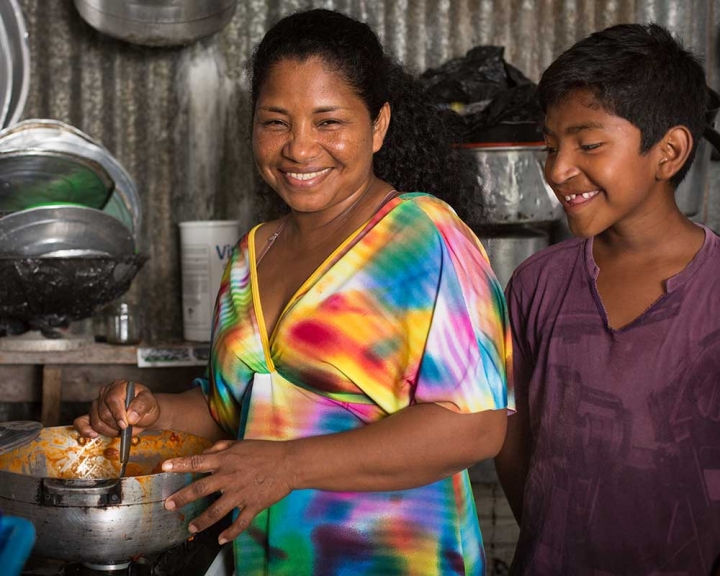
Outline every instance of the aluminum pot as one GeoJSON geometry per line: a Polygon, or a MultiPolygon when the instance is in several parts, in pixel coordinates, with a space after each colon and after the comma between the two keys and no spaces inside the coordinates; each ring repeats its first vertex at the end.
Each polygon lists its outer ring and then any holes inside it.
{"type": "Polygon", "coordinates": [[[493,270],[502,286],[506,286],[516,268],[526,259],[535,253],[549,246],[549,235],[542,231],[530,228],[517,226],[518,227],[508,227],[504,230],[498,230],[476,229],[475,231],[486,251],[493,270]]]}
{"type": "Polygon", "coordinates": [[[468,217],[469,225],[496,224],[528,224],[554,221],[564,217],[562,207],[555,195],[545,181],[543,168],[545,157],[544,144],[522,145],[485,144],[463,146],[462,153],[470,157],[476,169],[476,194],[480,195],[486,213],[468,217]]]}
{"type": "Polygon", "coordinates": [[[235,12],[238,0],[74,0],[76,8],[85,21],[100,32],[131,43],[154,46],[168,46],[189,44],[203,37],[216,33],[229,23],[235,12]]]}
{"type": "Polygon", "coordinates": [[[52,427],[43,429],[33,441],[0,456],[0,508],[9,515],[30,519],[36,528],[37,538],[33,553],[44,557],[67,561],[103,564],[121,564],[141,555],[156,553],[179,544],[189,537],[188,524],[211,504],[211,498],[204,498],[177,510],[169,511],[164,508],[164,500],[200,475],[158,472],[161,462],[168,458],[200,453],[211,445],[211,441],[188,434],[170,431],[144,432],[137,436],[139,442],[131,447],[126,477],[119,479],[119,439],[102,437],[84,443],[72,427],[52,427]]]}

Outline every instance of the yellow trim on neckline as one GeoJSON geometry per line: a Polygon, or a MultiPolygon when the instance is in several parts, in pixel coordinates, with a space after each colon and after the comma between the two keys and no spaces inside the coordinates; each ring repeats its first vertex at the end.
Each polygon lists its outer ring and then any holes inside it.
{"type": "Polygon", "coordinates": [[[260,300],[257,270],[255,259],[256,255],[255,242],[255,234],[257,230],[263,224],[258,224],[249,231],[248,241],[250,273],[253,307],[259,331],[265,359],[269,372],[275,372],[275,366],[270,354],[270,347],[262,307],[260,300]]]}

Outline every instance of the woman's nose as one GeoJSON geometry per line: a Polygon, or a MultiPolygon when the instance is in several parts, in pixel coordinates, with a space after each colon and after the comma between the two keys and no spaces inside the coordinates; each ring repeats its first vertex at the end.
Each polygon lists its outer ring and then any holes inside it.
{"type": "Polygon", "coordinates": [[[290,131],[288,139],[283,149],[284,155],[288,158],[295,161],[303,161],[312,158],[316,155],[317,147],[317,143],[312,129],[308,126],[296,126],[290,131]]]}
{"type": "Polygon", "coordinates": [[[572,154],[559,150],[553,154],[548,154],[545,164],[545,175],[546,179],[550,185],[561,185],[577,175],[580,171],[576,163],[572,154]]]}

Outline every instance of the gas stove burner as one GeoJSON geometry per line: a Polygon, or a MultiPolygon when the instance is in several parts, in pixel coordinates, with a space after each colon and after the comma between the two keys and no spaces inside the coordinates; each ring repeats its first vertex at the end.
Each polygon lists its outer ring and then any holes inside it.
{"type": "Polygon", "coordinates": [[[130,562],[123,562],[125,563],[107,564],[83,563],[84,567],[100,572],[105,573],[124,571],[123,573],[127,573],[127,570],[130,565],[130,562]]]}

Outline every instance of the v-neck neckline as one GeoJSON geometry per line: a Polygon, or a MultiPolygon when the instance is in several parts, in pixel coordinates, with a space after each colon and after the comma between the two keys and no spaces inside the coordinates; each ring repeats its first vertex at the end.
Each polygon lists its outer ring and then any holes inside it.
{"type": "Polygon", "coordinates": [[[253,306],[267,366],[272,373],[276,370],[271,354],[271,343],[274,339],[280,324],[288,312],[295,304],[311,287],[317,280],[321,276],[332,267],[337,256],[363,232],[368,226],[381,220],[398,204],[402,194],[397,194],[381,206],[379,210],[357,228],[335,249],[323,260],[293,294],[281,311],[274,325],[272,333],[268,334],[262,305],[260,297],[258,272],[257,268],[255,236],[257,231],[263,224],[256,225],[250,231],[248,237],[249,264],[253,306]]]}
{"type": "Polygon", "coordinates": [[[688,264],[679,272],[665,281],[665,291],[656,299],[641,313],[631,321],[618,328],[610,327],[608,314],[599,292],[597,284],[600,269],[594,259],[593,250],[594,238],[585,239],[584,252],[585,263],[589,278],[592,295],[604,326],[610,335],[618,337],[640,325],[672,292],[676,290],[695,274],[706,258],[712,241],[712,230],[701,224],[695,224],[704,230],[705,236],[703,243],[698,251],[688,264]]]}

